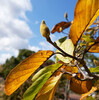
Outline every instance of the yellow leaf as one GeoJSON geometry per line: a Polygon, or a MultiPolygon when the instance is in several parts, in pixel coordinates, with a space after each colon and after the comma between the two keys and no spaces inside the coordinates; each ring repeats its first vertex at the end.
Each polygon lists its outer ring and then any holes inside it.
{"type": "Polygon", "coordinates": [[[89,52],[98,53],[99,53],[99,43],[96,44],[89,49],[89,52]]]}
{"type": "Polygon", "coordinates": [[[11,95],[14,91],[20,87],[20,85],[22,85],[31,75],[32,74],[46,61],[49,57],[53,55],[53,51],[47,50],[49,51],[39,51],[36,53],[32,55],[31,56],[24,60],[20,63],[14,68],[11,70],[6,79],[5,84],[5,92],[7,95],[11,95]]]}
{"type": "Polygon", "coordinates": [[[75,8],[74,17],[73,24],[71,25],[70,32],[69,36],[71,40],[72,40],[74,45],[76,45],[78,41],[87,29],[96,19],[99,15],[99,0],[78,0],[78,1],[75,8]]]}
{"type": "MultiPolygon", "coordinates": [[[[47,81],[39,92],[36,98],[36,100],[53,100],[56,89],[61,78],[63,74],[61,73],[63,72],[58,71],[53,74],[55,75],[51,75],[53,76],[49,78],[48,81],[47,81]]],[[[65,66],[63,66],[58,69],[61,70],[62,67],[64,70],[65,66]]]]}
{"type": "Polygon", "coordinates": [[[90,91],[84,94],[83,93],[81,97],[80,100],[84,100],[87,96],[97,90],[97,87],[92,87],[90,91]]]}
{"type": "Polygon", "coordinates": [[[95,42],[90,43],[88,48],[90,48],[88,52],[90,52],[99,53],[99,37],[98,36],[96,40],[95,41],[95,42]]]}
{"type": "MultiPolygon", "coordinates": [[[[89,92],[92,87],[92,80],[89,80],[83,81],[73,78],[71,78],[70,83],[70,89],[74,92],[78,94],[88,93],[86,92],[88,92],[88,90],[89,92]]],[[[78,77],[81,78],[82,78],[81,74],[78,74],[78,77]]]]}
{"type": "MultiPolygon", "coordinates": [[[[73,55],[74,50],[74,46],[71,40],[72,39],[68,39],[64,41],[60,46],[61,49],[67,53],[71,55],[73,55]]],[[[70,63],[72,60],[72,58],[68,57],[64,57],[60,54],[56,54],[56,55],[58,58],[59,59],[65,63],[70,63]]],[[[56,52],[60,52],[61,54],[61,51],[57,50],[56,51],[56,52]]]]}

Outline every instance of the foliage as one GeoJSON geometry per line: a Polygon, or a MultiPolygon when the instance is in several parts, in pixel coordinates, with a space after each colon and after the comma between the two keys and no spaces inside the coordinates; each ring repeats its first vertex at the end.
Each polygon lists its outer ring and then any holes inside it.
{"type": "MultiPolygon", "coordinates": [[[[70,25],[70,31],[66,39],[63,38],[64,40],[60,42],[60,40],[53,42],[50,37],[50,31],[46,24],[44,20],[41,22],[40,31],[43,37],[45,37],[47,42],[48,42],[52,45],[57,49],[56,52],[54,52],[50,50],[42,50],[35,53],[30,56],[17,65],[16,67],[11,70],[6,79],[5,84],[5,94],[10,95],[15,91],[33,74],[34,74],[31,86],[27,89],[24,95],[24,100],[33,100],[35,97],[35,100],[52,100],[54,99],[54,95],[58,85],[63,75],[69,80],[70,80],[70,89],[74,92],[80,94],[82,94],[81,99],[82,100],[95,91],[99,89],[99,81],[98,83],[99,75],[96,73],[99,73],[98,66],[97,68],[98,61],[94,61],[95,67],[91,69],[92,66],[88,65],[86,58],[87,54],[89,56],[88,52],[93,53],[91,52],[98,53],[99,53],[99,35],[97,31],[99,31],[98,22],[93,28],[92,26],[90,30],[90,27],[99,15],[99,0],[78,0],[75,9],[74,14],[74,18],[73,22],[68,22],[67,15],[65,15],[67,22],[61,22],[55,25],[53,29],[51,31],[53,35],[56,32],[62,32],[63,34],[64,29],[68,28],[70,25]],[[56,62],[55,66],[53,65],[47,66],[36,73],[34,72],[38,69],[53,55],[56,55],[58,59],[56,62]]],[[[98,60],[98,57],[97,59],[91,58],[91,59],[98,60]]],[[[90,96],[88,99],[91,98],[90,96]]]]}
{"type": "Polygon", "coordinates": [[[11,70],[12,69],[23,60],[28,57],[32,54],[36,52],[25,49],[21,49],[20,48],[19,53],[17,57],[12,56],[11,58],[6,60],[5,64],[2,65],[3,69],[1,73],[4,79],[5,78],[6,78],[8,74],[11,70]]]}
{"type": "MultiPolygon", "coordinates": [[[[6,76],[10,71],[12,69],[18,64],[20,63],[18,62],[20,62],[34,53],[34,51],[29,50],[25,49],[21,49],[20,51],[19,49],[19,53],[17,57],[16,58],[12,56],[9,60],[7,59],[5,63],[4,65],[3,63],[3,68],[4,68],[2,72],[2,75],[4,79],[6,76]],[[9,68],[10,67],[12,68],[9,68]]],[[[31,79],[33,75],[23,84],[22,85],[19,89],[12,94],[13,95],[7,96],[5,95],[3,96],[4,100],[22,100],[23,96],[23,95],[25,91],[32,83],[31,79]]],[[[50,65],[54,63],[53,61],[49,59],[50,60],[46,60],[48,61],[41,66],[43,68],[45,66],[46,66],[50,65]]]]}

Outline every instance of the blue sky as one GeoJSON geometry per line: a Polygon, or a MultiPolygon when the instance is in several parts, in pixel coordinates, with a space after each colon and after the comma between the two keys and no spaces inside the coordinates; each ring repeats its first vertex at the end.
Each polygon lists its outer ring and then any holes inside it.
{"type": "MultiPolygon", "coordinates": [[[[18,50],[24,48],[36,51],[41,50],[54,50],[54,47],[50,45],[50,44],[46,42],[45,38],[42,37],[40,33],[40,24],[43,19],[44,19],[46,23],[50,30],[51,30],[53,26],[59,22],[64,21],[65,21],[64,15],[66,11],[68,14],[68,18],[71,22],[73,20],[74,14],[74,10],[77,0],[0,0],[0,62],[1,64],[5,62],[6,59],[11,57],[12,56],[17,56],[18,54],[18,50]]],[[[52,40],[54,41],[65,35],[63,34],[56,33],[53,35],[51,35],[52,40]]],[[[70,29],[66,29],[65,32],[68,33],[70,29]]]]}

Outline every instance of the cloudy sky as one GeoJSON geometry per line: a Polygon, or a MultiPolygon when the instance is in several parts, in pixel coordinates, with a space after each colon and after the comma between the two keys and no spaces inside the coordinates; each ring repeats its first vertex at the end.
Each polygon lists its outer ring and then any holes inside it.
{"type": "MultiPolygon", "coordinates": [[[[64,14],[66,11],[68,14],[69,20],[72,21],[74,16],[74,10],[77,0],[0,0],[0,64],[4,63],[6,59],[11,57],[12,56],[17,56],[18,54],[19,49],[23,49],[24,48],[29,49],[34,51],[43,50],[54,50],[53,46],[52,46],[44,40],[46,39],[42,37],[40,33],[40,24],[43,19],[45,20],[47,25],[50,29],[51,30],[53,26],[57,23],[61,21],[65,21],[64,14]]],[[[63,34],[61,34],[55,33],[55,35],[51,35],[51,38],[54,40],[52,41],[56,40],[61,37],[65,35],[63,34]]],[[[66,32],[68,33],[69,31],[67,28],[66,32]]]]}

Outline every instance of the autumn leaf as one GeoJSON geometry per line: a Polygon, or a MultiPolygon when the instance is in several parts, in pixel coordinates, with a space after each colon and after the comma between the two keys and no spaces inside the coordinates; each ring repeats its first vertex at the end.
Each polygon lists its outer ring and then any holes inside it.
{"type": "MultiPolygon", "coordinates": [[[[64,65],[66,64],[61,61],[60,61],[57,63],[63,64],[64,70],[64,71],[69,72],[72,74],[77,73],[78,73],[78,68],[76,67],[72,67],[68,65],[64,65]]],[[[65,77],[69,80],[71,80],[72,76],[69,74],[65,74],[65,77]]]]}
{"type": "MultiPolygon", "coordinates": [[[[73,74],[78,72],[78,68],[76,67],[66,66],[65,69],[66,72],[71,72],[73,74]]],[[[68,74],[65,75],[68,80],[71,80],[72,76],[68,74]]]]}
{"type": "MultiPolygon", "coordinates": [[[[71,78],[70,83],[70,89],[74,92],[78,94],[83,94],[88,92],[88,90],[89,92],[92,87],[92,80],[87,80],[83,81],[73,78],[71,78]]],[[[78,77],[81,78],[82,78],[81,74],[78,74],[78,77]]]]}
{"type": "Polygon", "coordinates": [[[99,66],[98,66],[94,68],[90,68],[90,71],[93,72],[99,72],[99,66]]]}
{"type": "Polygon", "coordinates": [[[84,94],[83,93],[80,99],[80,100],[84,100],[86,97],[92,93],[97,90],[97,87],[92,87],[90,91],[84,94]]]}
{"type": "Polygon", "coordinates": [[[33,76],[32,81],[33,81],[32,85],[28,88],[24,94],[24,100],[33,100],[33,99],[35,96],[39,91],[48,79],[50,76],[63,64],[55,63],[57,64],[50,65],[42,69],[33,76]]]}
{"type": "MultiPolygon", "coordinates": [[[[71,40],[72,39],[68,39],[64,41],[60,46],[61,49],[67,53],[71,55],[73,55],[74,50],[74,46],[71,40]]],[[[70,63],[72,60],[72,58],[68,57],[64,57],[60,54],[56,54],[56,55],[58,58],[59,59],[65,63],[70,63]]],[[[60,52],[61,53],[58,49],[56,52],[60,52]]]]}
{"type": "Polygon", "coordinates": [[[57,24],[52,28],[51,33],[55,33],[56,31],[60,33],[61,32],[65,29],[69,27],[71,24],[71,22],[65,22],[63,21],[57,24]]]}
{"type": "Polygon", "coordinates": [[[49,58],[53,55],[53,51],[47,50],[49,51],[39,51],[36,53],[31,55],[31,56],[24,60],[20,63],[14,68],[11,70],[6,79],[5,84],[5,92],[7,95],[11,95],[14,91],[20,87],[20,85],[22,85],[35,71],[49,58]]]}
{"type": "Polygon", "coordinates": [[[97,38],[93,44],[96,44],[92,46],[91,45],[91,49],[90,47],[89,52],[99,53],[99,37],[97,37],[97,38]]]}
{"type": "Polygon", "coordinates": [[[99,15],[99,0],[78,0],[77,4],[76,5],[74,15],[74,19],[72,24],[70,30],[69,38],[72,40],[74,45],[76,45],[78,41],[87,29],[96,19],[99,15]]]}
{"type": "Polygon", "coordinates": [[[94,100],[96,99],[91,96],[89,96],[89,97],[84,100],[94,100]]]}
{"type": "Polygon", "coordinates": [[[99,66],[99,61],[95,59],[93,61],[96,66],[99,66]]]}
{"type": "Polygon", "coordinates": [[[56,89],[61,78],[63,74],[61,71],[61,69],[62,67],[64,69],[65,66],[63,66],[59,68],[60,71],[56,71],[52,76],[52,78],[51,76],[41,89],[38,94],[36,98],[36,100],[53,100],[56,89]]]}

